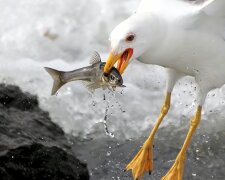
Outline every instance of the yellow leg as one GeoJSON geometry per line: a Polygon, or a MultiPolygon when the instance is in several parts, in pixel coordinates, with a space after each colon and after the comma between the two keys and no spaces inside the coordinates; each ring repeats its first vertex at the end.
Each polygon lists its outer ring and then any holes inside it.
{"type": "Polygon", "coordinates": [[[154,137],[163,119],[168,112],[170,105],[171,93],[167,93],[164,103],[163,108],[162,106],[161,112],[154,127],[151,132],[148,138],[143,145],[143,146],[134,158],[127,166],[125,170],[128,171],[128,170],[132,170],[133,178],[136,180],[137,180],[146,172],[152,173],[151,172],[153,169],[153,143],[154,137]]]}
{"type": "Polygon", "coordinates": [[[191,121],[191,123],[189,131],[182,147],[182,148],[179,153],[173,165],[166,175],[160,180],[182,180],[184,168],[184,165],[186,156],[186,152],[190,143],[192,137],[201,119],[201,113],[202,107],[200,106],[199,105],[196,113],[194,117],[191,121]]]}

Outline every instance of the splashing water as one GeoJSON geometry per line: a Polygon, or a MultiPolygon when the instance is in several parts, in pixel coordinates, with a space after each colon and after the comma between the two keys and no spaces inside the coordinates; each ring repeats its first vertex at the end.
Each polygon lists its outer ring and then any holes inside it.
{"type": "Polygon", "coordinates": [[[113,138],[115,137],[114,133],[110,132],[107,124],[108,114],[109,108],[110,108],[108,100],[107,103],[104,117],[103,122],[106,135],[112,138],[113,138]]]}
{"type": "MultiPolygon", "coordinates": [[[[51,97],[50,90],[53,82],[43,69],[44,66],[50,66],[57,69],[66,70],[70,70],[82,67],[87,65],[92,51],[96,50],[100,52],[103,61],[107,58],[109,45],[108,39],[110,31],[120,22],[136,10],[139,0],[128,0],[124,1],[118,0],[113,1],[107,0],[79,1],[69,0],[65,1],[61,0],[50,1],[46,0],[37,1],[23,0],[18,1],[10,0],[6,1],[0,0],[2,4],[0,14],[2,18],[0,22],[0,55],[1,61],[0,72],[0,80],[7,83],[19,85],[23,90],[39,95],[40,103],[42,108],[50,112],[51,117],[54,122],[61,126],[65,133],[73,134],[82,138],[98,138],[102,133],[96,124],[105,112],[106,105],[105,104],[95,111],[89,107],[90,97],[85,89],[76,83],[70,83],[61,89],[57,96],[51,97]],[[12,14],[12,7],[15,11],[12,14]],[[92,17],[96,17],[91,22],[92,17]],[[26,48],[29,44],[29,50],[26,48]],[[55,11],[48,11],[52,9],[55,11]]],[[[161,67],[151,66],[134,61],[128,67],[123,77],[127,87],[124,90],[124,96],[119,98],[121,105],[115,103],[117,107],[121,107],[122,112],[124,107],[127,111],[118,117],[114,114],[114,120],[110,129],[116,130],[116,135],[121,139],[137,138],[143,136],[145,131],[148,130],[150,125],[154,124],[163,100],[163,91],[165,83],[165,74],[161,67]]],[[[167,126],[170,122],[179,126],[180,117],[188,121],[194,111],[193,107],[187,108],[184,104],[193,104],[195,92],[190,85],[191,80],[186,78],[179,83],[175,88],[173,94],[173,103],[170,112],[161,127],[167,126]],[[186,93],[190,91],[194,94],[186,93]]],[[[224,117],[225,97],[224,89],[214,91],[215,97],[209,96],[204,107],[205,112],[202,118],[208,120],[208,130],[213,129],[225,129],[224,117]],[[208,112],[217,108],[217,111],[208,112]]],[[[107,124],[109,124],[111,119],[111,105],[107,113],[107,124]]]]}
{"type": "Polygon", "coordinates": [[[116,91],[109,89],[105,90],[100,90],[100,94],[99,92],[92,94],[91,95],[92,99],[91,104],[92,110],[96,112],[103,112],[101,113],[105,116],[98,121],[96,121],[96,124],[101,123],[103,123],[104,131],[106,135],[114,139],[115,135],[110,129],[108,124],[113,117],[113,116],[120,115],[126,112],[124,109],[123,105],[122,105],[117,96],[119,96],[123,95],[123,90],[121,91],[116,91]],[[102,98],[99,97],[103,96],[103,98],[102,98]],[[101,99],[102,99],[104,100],[102,101],[101,99]]]}
{"type": "MultiPolygon", "coordinates": [[[[107,122],[109,119],[109,112],[111,107],[112,109],[117,105],[121,112],[125,112],[122,108],[122,106],[116,98],[116,92],[111,90],[107,90],[109,91],[103,94],[103,99],[105,103],[105,110],[104,117],[102,121],[102,122],[104,126],[105,134],[110,137],[112,138],[116,137],[115,136],[113,132],[110,132],[107,122]],[[115,100],[115,104],[114,102],[113,100],[115,100]]],[[[110,114],[111,115],[113,115],[112,111],[110,114]]]]}
{"type": "MultiPolygon", "coordinates": [[[[58,0],[53,1],[45,0],[22,0],[18,1],[12,0],[0,0],[1,8],[0,15],[1,19],[0,24],[0,82],[18,85],[24,90],[38,95],[41,107],[50,113],[52,120],[60,126],[66,133],[83,139],[88,138],[96,140],[90,144],[88,148],[81,147],[80,153],[84,153],[84,159],[92,155],[89,151],[95,147],[96,158],[89,160],[89,168],[99,166],[98,170],[102,170],[102,174],[98,171],[92,176],[92,180],[100,180],[111,179],[118,176],[124,180],[132,178],[120,173],[124,165],[122,161],[129,156],[128,151],[135,149],[145,140],[139,137],[146,136],[146,131],[150,131],[150,126],[154,124],[163,100],[163,93],[166,76],[161,67],[151,66],[134,61],[128,67],[123,77],[127,87],[122,91],[123,96],[118,97],[119,101],[112,99],[108,105],[109,98],[106,92],[107,100],[102,103],[102,94],[94,102],[84,87],[76,83],[70,83],[61,89],[57,96],[51,97],[50,93],[52,85],[52,81],[48,74],[43,70],[43,66],[50,66],[57,69],[70,70],[88,65],[90,54],[95,50],[100,52],[103,61],[107,58],[109,45],[108,39],[110,31],[119,23],[136,10],[139,0],[94,0],[90,1],[58,0]],[[114,134],[115,138],[110,139],[113,148],[104,153],[100,153],[109,142],[102,141],[103,131],[102,121],[105,128],[106,135],[114,134]],[[137,141],[123,146],[114,146],[116,141],[122,144],[126,139],[138,139],[137,141]],[[105,154],[110,157],[110,161],[105,161],[105,154]],[[126,113],[116,114],[120,111],[124,113],[126,109],[126,113]]],[[[198,132],[209,133],[211,138],[203,141],[201,136],[192,142],[197,142],[196,148],[198,152],[191,151],[192,157],[197,157],[198,164],[186,167],[193,168],[192,172],[189,168],[190,176],[184,179],[193,179],[196,173],[196,178],[223,180],[225,176],[224,164],[224,155],[225,103],[225,85],[222,89],[218,89],[213,92],[216,96],[208,96],[204,107],[203,120],[198,132]],[[218,156],[212,158],[212,149],[218,156]],[[206,164],[211,169],[206,172],[206,164]],[[222,176],[218,173],[221,168],[222,176]]],[[[196,92],[196,86],[192,78],[184,78],[177,84],[173,92],[173,99],[170,112],[161,126],[161,132],[156,140],[161,152],[158,156],[158,167],[162,168],[161,158],[166,163],[170,158],[172,143],[173,141],[177,150],[182,143],[184,133],[183,124],[188,122],[194,111],[192,106],[186,107],[186,104],[191,105],[194,101],[194,96],[196,92]]],[[[152,179],[159,179],[159,173],[154,173],[152,179]]],[[[171,166],[168,164],[167,169],[171,166]]]]}

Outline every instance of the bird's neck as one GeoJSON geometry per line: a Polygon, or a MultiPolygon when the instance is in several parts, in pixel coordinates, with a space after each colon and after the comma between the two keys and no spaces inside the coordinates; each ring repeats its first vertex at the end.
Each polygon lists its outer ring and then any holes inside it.
{"type": "Polygon", "coordinates": [[[165,39],[167,39],[169,31],[170,31],[168,25],[165,20],[156,16],[154,17],[154,21],[149,21],[152,23],[146,23],[147,28],[146,26],[147,31],[143,33],[145,33],[144,38],[145,36],[145,41],[142,46],[143,51],[136,59],[144,63],[163,65],[158,61],[160,58],[160,54],[162,51],[162,47],[164,47],[165,41],[165,39]]]}

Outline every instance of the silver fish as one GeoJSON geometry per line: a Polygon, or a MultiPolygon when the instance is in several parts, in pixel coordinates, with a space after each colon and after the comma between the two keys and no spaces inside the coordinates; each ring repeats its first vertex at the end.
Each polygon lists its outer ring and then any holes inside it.
{"type": "Polygon", "coordinates": [[[54,81],[51,95],[57,94],[55,93],[65,84],[72,81],[76,81],[81,80],[88,90],[93,93],[96,89],[101,88],[105,89],[107,88],[111,89],[110,88],[114,90],[117,87],[125,87],[123,84],[123,80],[119,72],[116,68],[112,68],[107,77],[107,79],[103,74],[104,67],[106,63],[101,61],[101,57],[100,56],[97,52],[94,52],[90,60],[90,66],[84,67],[76,70],[65,72],[63,71],[59,71],[45,66],[45,70],[50,74],[54,81]]]}

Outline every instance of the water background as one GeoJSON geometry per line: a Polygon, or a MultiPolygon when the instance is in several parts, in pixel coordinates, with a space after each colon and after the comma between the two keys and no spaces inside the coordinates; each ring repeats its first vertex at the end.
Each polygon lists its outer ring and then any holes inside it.
{"type": "MultiPolygon", "coordinates": [[[[50,96],[52,80],[42,67],[48,66],[63,70],[71,70],[88,65],[91,53],[96,50],[102,55],[102,61],[106,60],[110,47],[108,39],[109,34],[113,27],[134,12],[139,2],[138,0],[57,0],[6,0],[0,0],[0,81],[18,85],[24,90],[38,95],[42,108],[50,112],[51,119],[59,125],[69,136],[80,159],[88,163],[93,180],[106,179],[130,179],[130,174],[123,173],[123,168],[137,151],[152,127],[159,112],[163,100],[166,77],[163,68],[156,66],[146,65],[134,60],[124,74],[125,89],[118,89],[116,93],[98,90],[93,96],[78,82],[66,84],[60,91],[57,96],[50,96]],[[109,105],[107,124],[110,132],[114,134],[113,138],[106,134],[104,128],[104,115],[107,100],[109,105]],[[104,100],[104,94],[108,97],[104,100]]],[[[225,114],[225,90],[223,86],[209,93],[204,108],[202,123],[199,128],[197,135],[193,140],[192,147],[188,153],[186,179],[210,179],[223,180],[225,171],[224,165],[225,146],[224,148],[225,126],[224,120],[225,114]]],[[[162,125],[155,142],[156,146],[155,152],[156,158],[155,173],[151,176],[146,176],[145,179],[159,179],[170,166],[178,151],[186,134],[190,118],[195,110],[195,94],[196,85],[193,78],[187,77],[178,82],[173,93],[171,110],[162,125]]]]}

